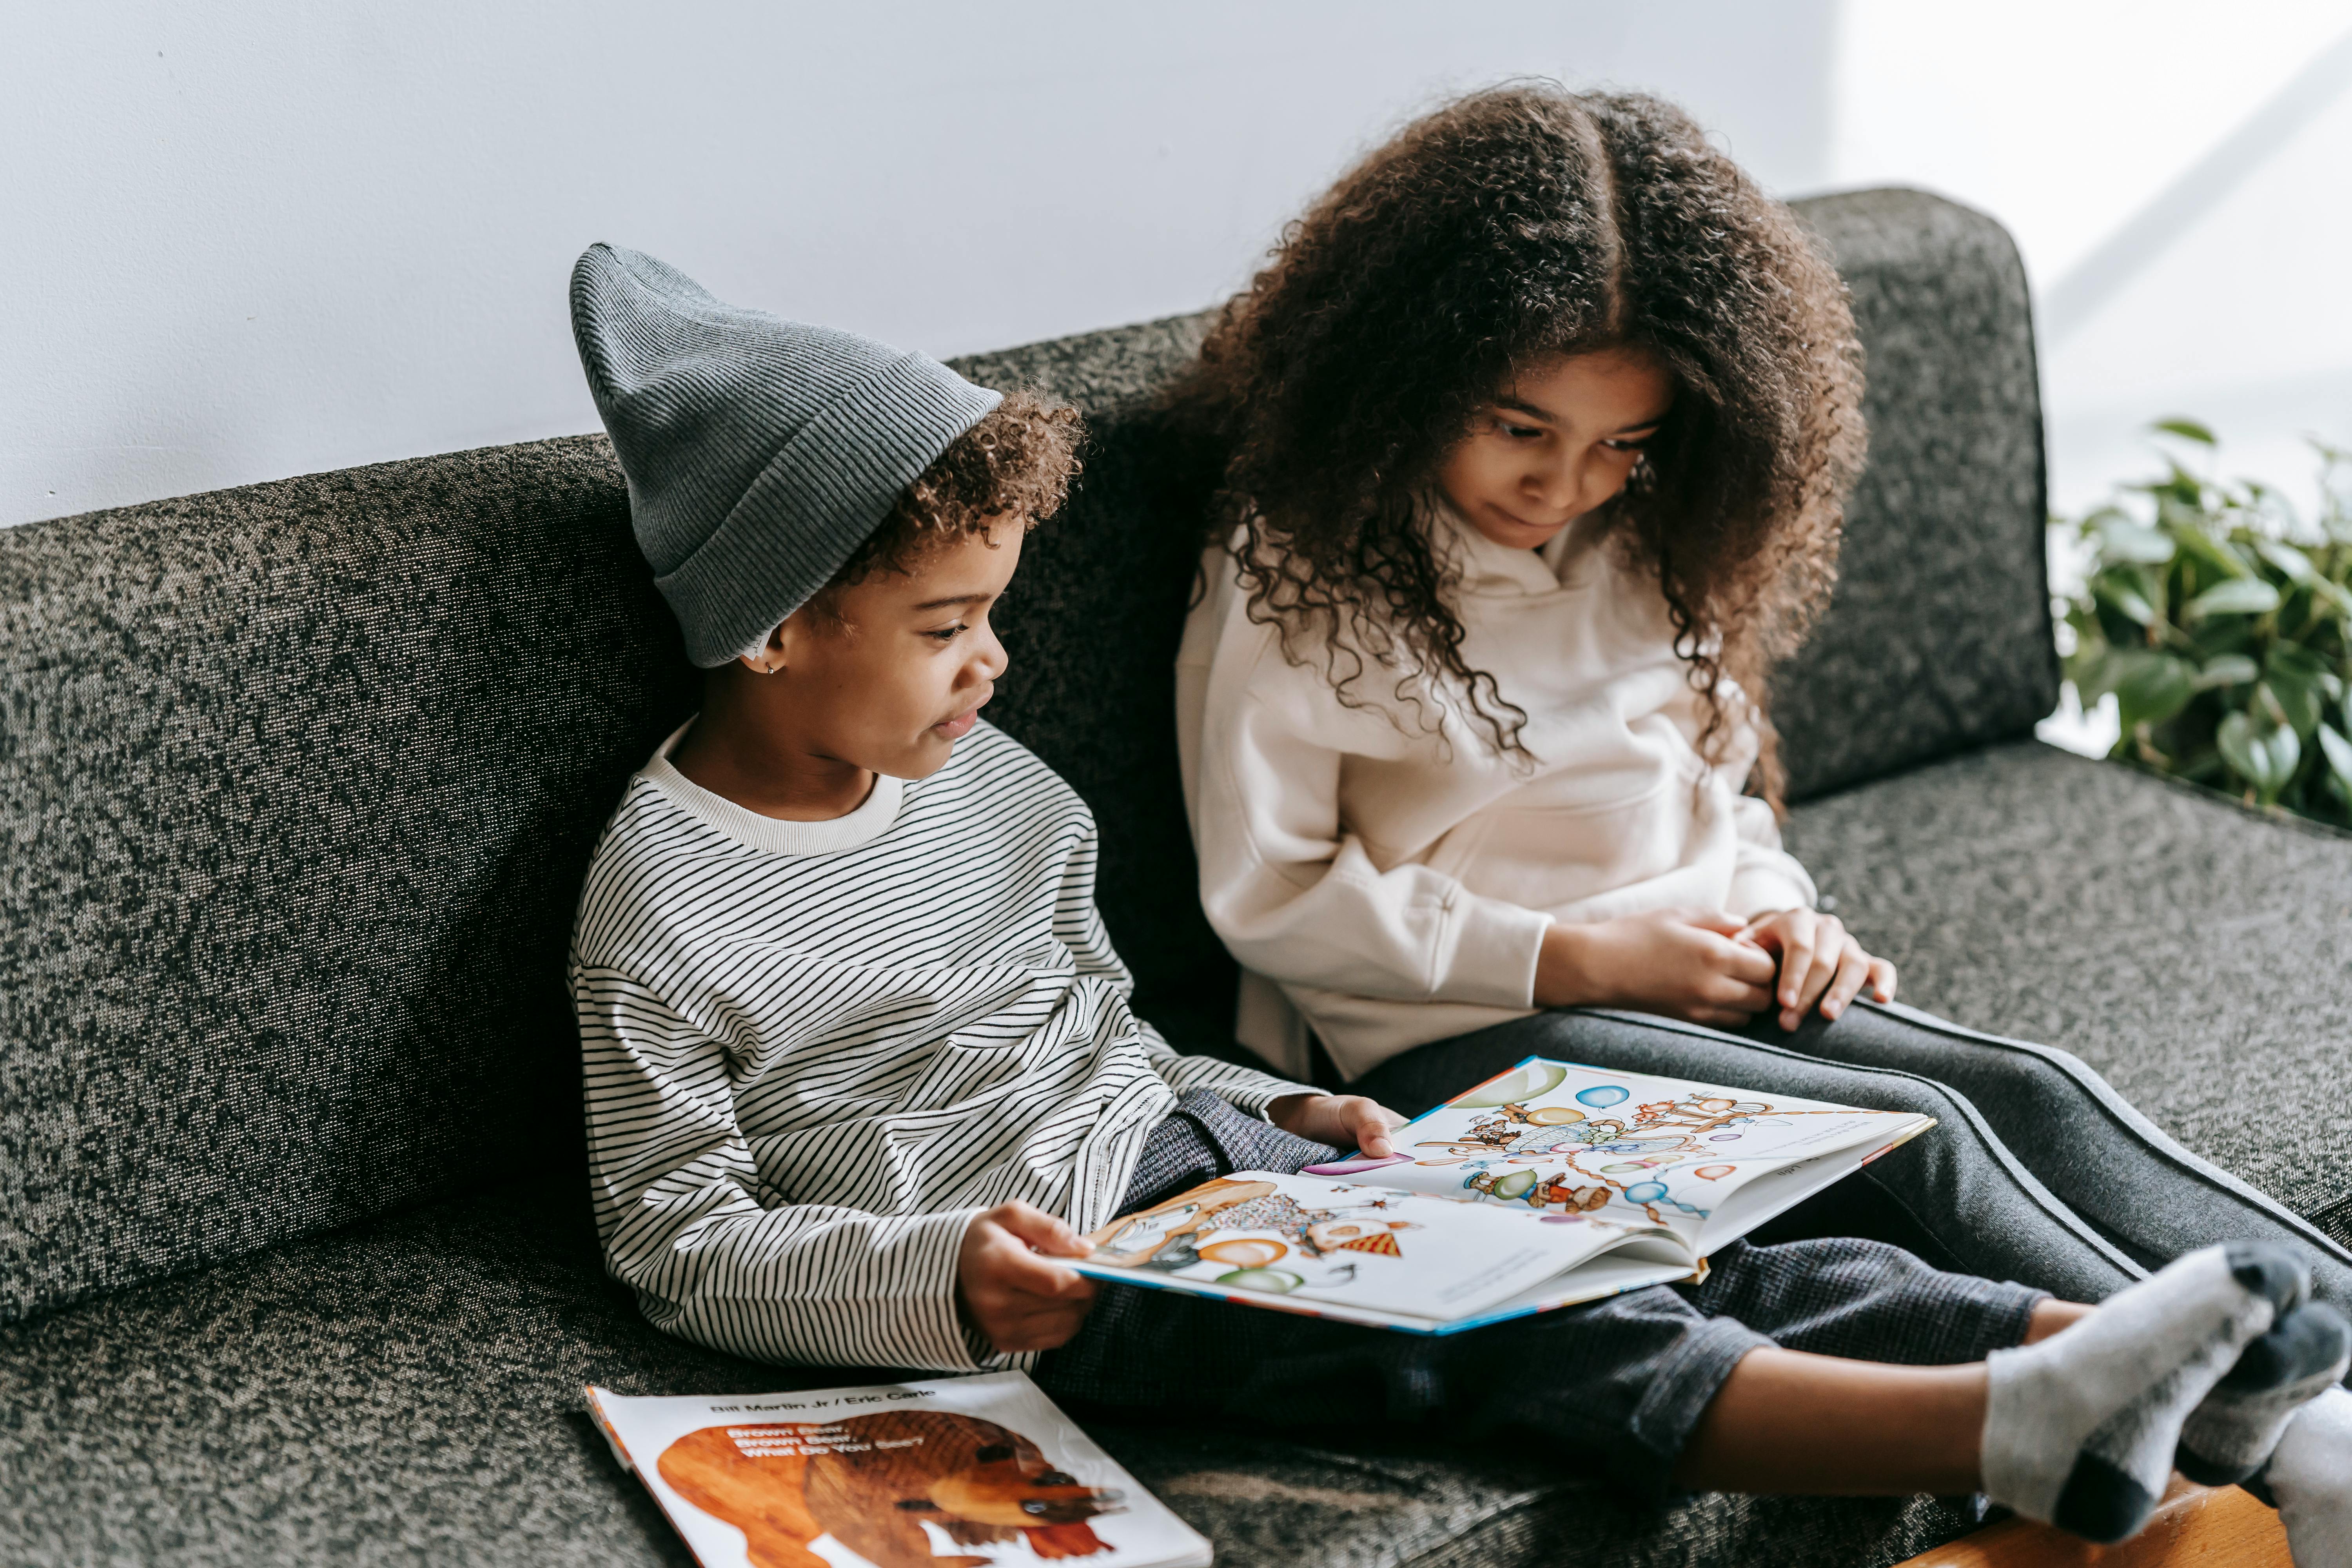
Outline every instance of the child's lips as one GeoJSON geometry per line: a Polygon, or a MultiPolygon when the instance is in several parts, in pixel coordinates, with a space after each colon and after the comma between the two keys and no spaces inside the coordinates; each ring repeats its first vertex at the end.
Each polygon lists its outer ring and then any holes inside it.
{"type": "Polygon", "coordinates": [[[934,730],[950,741],[961,739],[973,728],[977,721],[979,710],[977,704],[973,708],[935,725],[934,730]]]}
{"type": "Polygon", "coordinates": [[[1490,511],[1510,525],[1528,532],[1555,533],[1566,527],[1572,518],[1551,523],[1533,522],[1490,502],[1490,511]]]}

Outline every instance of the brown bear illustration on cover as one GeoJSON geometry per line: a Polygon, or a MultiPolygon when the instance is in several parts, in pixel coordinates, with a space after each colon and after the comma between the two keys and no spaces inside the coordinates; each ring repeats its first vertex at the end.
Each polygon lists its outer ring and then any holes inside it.
{"type": "Polygon", "coordinates": [[[690,1504],[743,1531],[753,1568],[830,1568],[808,1545],[824,1533],[882,1568],[992,1568],[990,1556],[936,1554],[923,1523],[932,1523],[958,1545],[977,1546],[1022,1541],[1041,1559],[1083,1558],[1108,1550],[1086,1521],[1123,1509],[1118,1490],[1084,1486],[1053,1468],[1031,1439],[992,1422],[950,1412],[903,1410],[850,1416],[828,1423],[754,1423],[701,1427],[668,1445],[656,1462],[661,1478],[690,1504]]]}

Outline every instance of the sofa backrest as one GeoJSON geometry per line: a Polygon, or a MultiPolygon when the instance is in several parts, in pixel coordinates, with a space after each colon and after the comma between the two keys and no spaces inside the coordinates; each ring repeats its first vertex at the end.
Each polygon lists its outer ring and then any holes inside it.
{"type": "MultiPolygon", "coordinates": [[[[589,849],[626,775],[692,707],[696,682],[628,534],[625,496],[602,438],[581,437],[412,460],[91,514],[0,532],[0,1321],[551,1163],[578,1164],[577,1053],[561,974],[573,901],[589,849]]],[[[2028,730],[2055,695],[2041,553],[2040,433],[2022,275],[1997,225],[1933,198],[1895,191],[1805,203],[1850,277],[1872,363],[1873,465],[1854,505],[1839,597],[1777,696],[1795,782],[1811,793],[2028,730]]],[[[961,362],[982,383],[1045,384],[1088,411],[1087,471],[1066,514],[1037,534],[1002,618],[1014,662],[991,716],[1062,771],[1093,805],[1104,832],[1103,908],[1149,1011],[1183,1042],[1224,1047],[1234,972],[1200,916],[1176,776],[1170,668],[1192,578],[1206,464],[1167,438],[1149,395],[1197,342],[1199,317],[1119,329],[961,362]]]]}

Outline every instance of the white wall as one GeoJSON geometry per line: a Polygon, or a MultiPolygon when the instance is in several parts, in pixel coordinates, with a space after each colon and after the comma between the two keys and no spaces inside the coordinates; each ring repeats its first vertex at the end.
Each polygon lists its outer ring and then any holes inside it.
{"type": "Polygon", "coordinates": [[[1161,5],[635,4],[507,4],[89,1],[11,8],[0,48],[14,66],[0,102],[0,299],[10,300],[0,395],[0,523],[356,463],[593,428],[563,309],[569,263],[593,239],[658,253],[728,299],[855,328],[942,356],[1202,307],[1241,283],[1281,222],[1360,149],[1437,93],[1519,72],[1657,87],[1687,101],[1775,188],[1816,186],[1827,179],[1834,0],[1477,7],[1370,0],[1161,5]]]}
{"type": "Polygon", "coordinates": [[[2306,431],[2352,446],[2352,0],[2241,0],[2221,7],[2184,0],[1975,0],[1966,7],[1922,6],[1914,0],[1845,0],[1841,26],[1830,178],[1848,186],[1895,181],[1927,185],[1994,213],[2016,234],[2038,296],[2054,504],[2073,511],[2097,500],[2116,479],[2150,471],[2147,423],[2177,413],[2205,419],[2222,436],[2221,468],[2254,474],[2308,501],[2315,493],[2306,431]]]}
{"type": "Polygon", "coordinates": [[[568,263],[597,237],[654,250],[726,296],[949,355],[1200,307],[1242,282],[1279,224],[1358,151],[1444,90],[1523,72],[1653,89],[1690,105],[1769,186],[1785,194],[1880,183],[1921,184],[1987,209],[2011,226],[2043,301],[2054,499],[2074,508],[2147,461],[2137,427],[2176,411],[2218,424],[2226,464],[2309,491],[2301,431],[2352,440],[2352,0],[1978,0],[1964,8],[1896,0],[1686,0],[1487,7],[1401,0],[1057,5],[523,4],[89,1],[12,10],[0,26],[0,204],[10,241],[0,249],[0,523],[354,463],[593,428],[563,315],[568,263]]]}

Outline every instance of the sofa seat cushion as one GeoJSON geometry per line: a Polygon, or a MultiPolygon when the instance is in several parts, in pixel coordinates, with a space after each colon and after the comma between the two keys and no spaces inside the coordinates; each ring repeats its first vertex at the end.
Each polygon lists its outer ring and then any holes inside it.
{"type": "MultiPolygon", "coordinates": [[[[640,1484],[620,1469],[582,1411],[581,1384],[593,1379],[625,1393],[749,1392],[877,1380],[887,1373],[787,1371],[707,1352],[654,1331],[599,1268],[583,1195],[568,1182],[559,1188],[506,1187],[276,1247],[212,1271],[154,1283],[0,1329],[0,1560],[22,1565],[166,1563],[189,1568],[289,1564],[684,1564],[691,1561],[640,1484]]],[[[1962,1531],[1977,1518],[1967,1503],[1702,1498],[1664,1513],[1631,1509],[1534,1453],[1465,1455],[1423,1447],[1297,1445],[1264,1436],[1088,1422],[1100,1441],[1214,1542],[1224,1568],[1365,1565],[1887,1564],[1962,1531]]]]}
{"type": "Polygon", "coordinates": [[[1807,804],[1795,811],[1785,837],[1867,946],[1896,963],[1902,1000],[1972,1028],[2066,1048],[2097,1068],[2133,1103],[2187,1146],[2277,1197],[2334,1238],[2352,1246],[2352,1120],[2343,1109],[2352,1073],[2352,835],[2262,813],[2151,774],[2026,742],[1993,747],[1807,804]]]}

